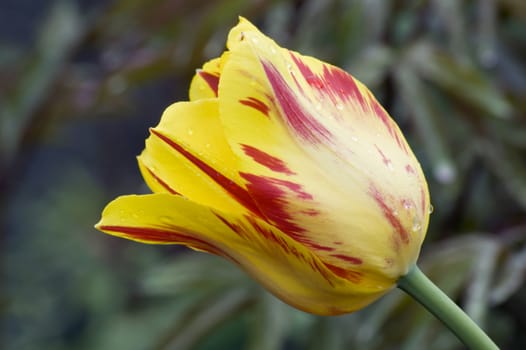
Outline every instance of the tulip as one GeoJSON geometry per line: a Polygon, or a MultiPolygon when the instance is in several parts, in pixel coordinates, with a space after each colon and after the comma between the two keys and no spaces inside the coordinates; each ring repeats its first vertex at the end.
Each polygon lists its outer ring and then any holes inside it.
{"type": "Polygon", "coordinates": [[[282,48],[246,20],[242,19],[228,34],[227,51],[207,63],[195,74],[190,87],[190,101],[175,103],[166,109],[158,125],[150,130],[145,149],[138,158],[139,168],[153,194],[121,196],[105,208],[97,228],[106,233],[141,242],[159,244],[182,244],[193,249],[221,256],[238,265],[275,295],[296,308],[319,315],[334,315],[352,312],[366,306],[397,286],[399,280],[413,270],[428,226],[430,201],[427,183],[418,162],[397,125],[365,86],[345,71],[316,59],[282,48]]]}

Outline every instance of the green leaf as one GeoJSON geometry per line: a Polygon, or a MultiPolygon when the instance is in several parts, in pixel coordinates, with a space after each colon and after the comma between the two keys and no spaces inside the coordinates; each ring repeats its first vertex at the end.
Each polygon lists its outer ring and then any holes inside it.
{"type": "Polygon", "coordinates": [[[430,46],[429,44],[421,42],[413,48],[411,55],[411,61],[414,65],[415,69],[426,79],[438,85],[444,92],[470,106],[477,109],[481,117],[491,116],[497,118],[510,118],[513,110],[510,104],[488,76],[467,61],[455,59],[451,56],[430,46]]]}
{"type": "Polygon", "coordinates": [[[426,87],[406,62],[396,66],[395,77],[400,96],[406,108],[411,114],[412,120],[417,129],[419,135],[426,148],[426,152],[433,166],[433,173],[438,182],[445,184],[449,184],[455,180],[457,172],[456,167],[450,156],[450,152],[445,142],[445,139],[440,130],[440,117],[438,114],[438,109],[433,105],[433,100],[429,98],[426,87]]]}

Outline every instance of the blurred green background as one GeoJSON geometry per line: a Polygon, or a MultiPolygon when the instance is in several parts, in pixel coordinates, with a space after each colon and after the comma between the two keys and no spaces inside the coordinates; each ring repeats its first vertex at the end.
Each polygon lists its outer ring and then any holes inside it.
{"type": "Polygon", "coordinates": [[[526,349],[526,4],[523,0],[317,1],[167,0],[61,1],[3,0],[0,4],[0,194],[1,198],[0,295],[0,347],[7,349],[211,349],[463,349],[454,336],[413,301],[396,291],[361,312],[339,317],[316,317],[294,310],[270,296],[235,267],[220,259],[173,246],[148,246],[103,235],[92,228],[105,204],[119,194],[147,192],[134,158],[142,150],[149,126],[155,126],[164,108],[174,101],[187,99],[187,87],[196,67],[222,52],[228,30],[242,14],[284,46],[342,66],[370,87],[403,129],[428,178],[434,210],[419,264],[429,276],[482,325],[503,349],[526,349]]]}

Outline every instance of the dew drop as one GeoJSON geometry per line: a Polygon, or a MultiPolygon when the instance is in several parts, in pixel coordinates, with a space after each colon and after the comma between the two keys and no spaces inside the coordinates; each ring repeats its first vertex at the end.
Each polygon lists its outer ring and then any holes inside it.
{"type": "Polygon", "coordinates": [[[275,48],[272,46],[270,48],[270,52],[273,54],[277,53],[276,52],[275,48]]]}
{"type": "Polygon", "coordinates": [[[419,219],[415,217],[413,220],[413,222],[412,231],[415,232],[419,231],[421,228],[421,224],[419,219]]]}
{"type": "Polygon", "coordinates": [[[340,110],[340,111],[344,109],[343,105],[339,103],[336,104],[336,109],[340,110]]]}
{"type": "Polygon", "coordinates": [[[205,146],[206,148],[210,148],[211,147],[210,143],[206,143],[205,146]]]}
{"type": "Polygon", "coordinates": [[[433,205],[431,204],[430,204],[428,212],[429,214],[433,213],[434,209],[433,205]]]}
{"type": "Polygon", "coordinates": [[[397,210],[393,210],[392,213],[392,215],[396,217],[396,216],[400,215],[399,214],[397,210]]]}
{"type": "Polygon", "coordinates": [[[292,64],[288,63],[287,65],[287,69],[290,71],[292,71],[292,64]]]}
{"type": "Polygon", "coordinates": [[[254,37],[253,36],[252,41],[254,44],[258,44],[258,39],[254,37]]]}
{"type": "Polygon", "coordinates": [[[323,108],[322,107],[321,103],[317,103],[315,107],[316,110],[319,111],[323,108]]]}
{"type": "Polygon", "coordinates": [[[192,136],[194,131],[192,130],[194,129],[188,129],[188,131],[187,132],[189,136],[192,136]]]}
{"type": "Polygon", "coordinates": [[[355,142],[358,142],[358,137],[354,136],[351,136],[351,140],[355,142]]]}
{"type": "Polygon", "coordinates": [[[120,210],[119,211],[119,221],[121,222],[125,222],[128,217],[128,215],[126,211],[122,209],[120,210]]]}
{"type": "Polygon", "coordinates": [[[163,224],[168,225],[172,224],[172,219],[168,216],[161,216],[160,218],[159,216],[159,221],[163,224]]]}

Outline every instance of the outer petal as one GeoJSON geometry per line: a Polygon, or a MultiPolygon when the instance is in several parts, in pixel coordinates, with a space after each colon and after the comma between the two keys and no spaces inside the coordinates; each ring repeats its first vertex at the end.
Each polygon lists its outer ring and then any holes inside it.
{"type": "Polygon", "coordinates": [[[223,256],[242,267],[271,291],[286,302],[305,311],[324,315],[339,314],[353,311],[365,306],[380,297],[394,285],[394,281],[382,280],[371,280],[357,272],[349,271],[344,272],[335,267],[328,266],[310,251],[267,223],[252,216],[239,216],[222,213],[187,200],[181,197],[167,194],[154,194],[152,195],[119,197],[106,207],[96,228],[110,234],[146,243],[183,244],[195,249],[223,256]],[[345,278],[338,276],[336,272],[345,278]]]}
{"type": "Polygon", "coordinates": [[[226,51],[221,57],[213,59],[204,64],[202,68],[197,70],[195,75],[191,83],[189,93],[190,101],[206,98],[213,98],[218,96],[218,86],[223,63],[228,56],[230,54],[226,51]]]}
{"type": "Polygon", "coordinates": [[[216,208],[229,212],[258,212],[257,208],[245,187],[236,170],[238,160],[231,150],[224,137],[218,114],[218,106],[217,99],[203,99],[197,101],[176,103],[167,108],[162,117],[159,125],[151,130],[151,135],[146,141],[146,148],[138,158],[140,168],[146,182],[154,192],[166,192],[174,194],[180,194],[198,203],[216,208]]]}
{"type": "Polygon", "coordinates": [[[324,261],[346,268],[358,268],[362,271],[380,271],[390,278],[396,278],[403,274],[416,259],[427,228],[429,207],[429,197],[426,183],[418,163],[396,125],[364,86],[342,70],[314,59],[283,49],[262,34],[244,19],[229,33],[228,46],[231,53],[222,71],[219,89],[220,113],[227,138],[233,150],[241,159],[241,175],[261,210],[271,222],[295,240],[314,250],[324,261]]]}

